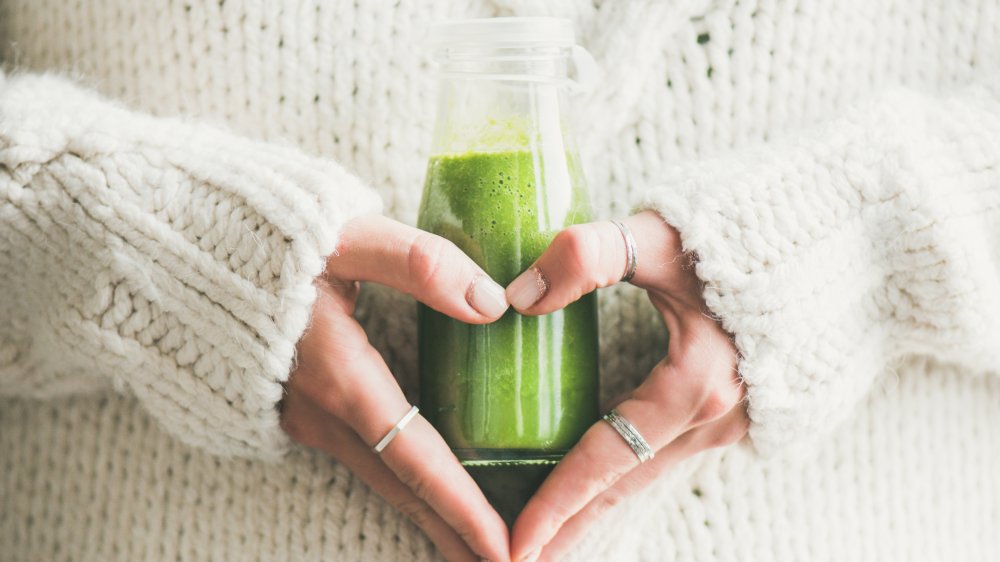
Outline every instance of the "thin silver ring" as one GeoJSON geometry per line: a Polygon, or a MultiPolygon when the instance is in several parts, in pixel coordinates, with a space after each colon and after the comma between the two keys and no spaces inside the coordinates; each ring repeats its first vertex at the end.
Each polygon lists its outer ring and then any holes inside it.
{"type": "Polygon", "coordinates": [[[622,437],[637,456],[641,464],[654,458],[655,454],[645,439],[635,427],[614,408],[602,418],[611,425],[622,437]]]}
{"type": "Polygon", "coordinates": [[[410,409],[380,441],[373,447],[373,451],[377,454],[380,454],[387,446],[400,432],[417,414],[419,412],[419,408],[414,404],[410,409]]]}
{"type": "Polygon", "coordinates": [[[629,227],[620,221],[612,220],[611,222],[617,226],[621,233],[626,246],[626,266],[621,281],[626,282],[630,281],[635,275],[637,267],[637,256],[636,243],[633,235],[629,227]]]}

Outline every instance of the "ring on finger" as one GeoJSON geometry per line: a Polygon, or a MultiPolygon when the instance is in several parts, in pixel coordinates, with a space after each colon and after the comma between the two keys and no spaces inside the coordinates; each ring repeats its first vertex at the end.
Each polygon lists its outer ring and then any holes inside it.
{"type": "Polygon", "coordinates": [[[622,222],[615,220],[610,221],[620,230],[626,246],[626,263],[624,272],[621,281],[626,282],[630,281],[635,275],[637,267],[637,257],[636,242],[630,228],[622,222]]]}
{"type": "Polygon", "coordinates": [[[603,417],[604,421],[608,422],[619,434],[623,438],[639,459],[640,464],[645,462],[654,458],[655,454],[645,439],[632,423],[631,423],[615,409],[613,409],[603,417]]]}
{"type": "Polygon", "coordinates": [[[373,450],[376,454],[380,454],[388,445],[417,414],[419,412],[419,408],[414,404],[410,409],[390,430],[373,448],[373,450]]]}

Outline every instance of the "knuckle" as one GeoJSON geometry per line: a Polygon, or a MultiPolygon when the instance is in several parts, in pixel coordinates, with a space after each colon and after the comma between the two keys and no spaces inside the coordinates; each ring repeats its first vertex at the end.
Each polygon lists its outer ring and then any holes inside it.
{"type": "Polygon", "coordinates": [[[443,238],[427,233],[421,233],[414,240],[410,248],[408,259],[408,272],[410,280],[416,290],[426,290],[436,285],[444,273],[444,267],[447,257],[452,250],[453,244],[443,238]]]}
{"type": "Polygon", "coordinates": [[[590,280],[595,280],[598,270],[600,244],[596,233],[585,225],[573,225],[558,233],[554,239],[553,243],[565,261],[564,266],[572,273],[590,280]]]}
{"type": "MultiPolygon", "coordinates": [[[[599,494],[611,488],[624,474],[628,472],[629,468],[615,464],[608,466],[607,458],[606,454],[593,452],[589,449],[585,447],[579,448],[584,455],[584,462],[586,466],[595,467],[603,467],[602,470],[593,471],[589,479],[591,488],[590,492],[595,495],[599,494]]],[[[626,454],[623,450],[623,454],[632,455],[631,449],[626,454]]]]}
{"type": "Polygon", "coordinates": [[[302,392],[324,410],[345,419],[360,409],[359,405],[366,404],[371,385],[361,377],[377,366],[381,356],[364,340],[363,344],[349,346],[342,342],[331,341],[318,364],[310,369],[309,380],[300,384],[302,392]]]}
{"type": "Polygon", "coordinates": [[[625,474],[625,470],[608,470],[600,473],[594,480],[595,491],[599,493],[608,490],[625,474]]]}
{"type": "Polygon", "coordinates": [[[397,471],[397,475],[402,483],[405,485],[419,498],[428,502],[432,501],[435,488],[434,484],[427,474],[435,474],[434,469],[422,469],[417,466],[408,464],[397,471]]]}
{"type": "Polygon", "coordinates": [[[417,497],[412,497],[399,501],[396,506],[397,510],[403,514],[415,524],[422,529],[426,529],[432,519],[432,513],[428,505],[417,497]]]}
{"type": "Polygon", "coordinates": [[[425,499],[430,497],[433,487],[426,478],[418,476],[409,479],[409,484],[415,495],[425,499]]]}
{"type": "Polygon", "coordinates": [[[326,295],[328,306],[316,306],[311,322],[298,346],[298,359],[306,363],[313,362],[312,367],[326,369],[335,368],[359,360],[370,348],[368,336],[364,329],[350,314],[346,308],[336,303],[336,297],[326,295]]]}
{"type": "Polygon", "coordinates": [[[696,411],[694,421],[696,424],[700,424],[717,420],[721,418],[731,411],[738,401],[738,397],[735,393],[728,389],[720,388],[713,388],[708,391],[703,398],[701,403],[696,411]]]}
{"type": "Polygon", "coordinates": [[[312,369],[301,374],[297,389],[305,397],[324,410],[333,412],[341,397],[339,390],[338,378],[333,371],[312,369]]]}
{"type": "Polygon", "coordinates": [[[349,410],[352,403],[356,404],[354,400],[355,395],[349,390],[331,386],[318,389],[312,399],[325,410],[338,417],[343,417],[343,413],[349,410]]]}
{"type": "Polygon", "coordinates": [[[597,500],[596,508],[596,512],[598,515],[603,514],[613,509],[618,506],[624,501],[625,497],[621,494],[613,490],[609,490],[609,491],[599,496],[597,500]]]}
{"type": "Polygon", "coordinates": [[[369,394],[366,390],[365,381],[359,381],[347,371],[340,369],[330,369],[329,375],[317,381],[306,390],[309,398],[323,410],[341,419],[347,420],[356,418],[357,414],[370,404],[369,394]]]}
{"type": "Polygon", "coordinates": [[[335,337],[328,337],[324,343],[327,347],[328,363],[326,367],[332,370],[345,366],[355,365],[361,362],[373,360],[373,349],[367,334],[359,324],[352,320],[342,324],[338,330],[330,335],[335,337]]]}

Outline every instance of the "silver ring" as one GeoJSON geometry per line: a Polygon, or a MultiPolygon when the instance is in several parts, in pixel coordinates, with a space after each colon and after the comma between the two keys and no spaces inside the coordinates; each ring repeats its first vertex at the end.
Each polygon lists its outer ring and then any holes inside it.
{"type": "Polygon", "coordinates": [[[395,425],[373,448],[373,450],[376,454],[380,454],[386,447],[400,432],[417,414],[419,410],[417,406],[413,405],[410,409],[395,425]]]}
{"type": "Polygon", "coordinates": [[[637,456],[641,464],[654,458],[655,454],[648,443],[634,426],[615,409],[612,410],[602,418],[611,425],[622,437],[637,456]]]}
{"type": "Polygon", "coordinates": [[[624,273],[621,279],[622,282],[628,282],[634,277],[637,267],[637,256],[636,243],[633,235],[629,227],[620,221],[612,220],[611,222],[617,226],[621,233],[626,246],[626,264],[624,273]]]}

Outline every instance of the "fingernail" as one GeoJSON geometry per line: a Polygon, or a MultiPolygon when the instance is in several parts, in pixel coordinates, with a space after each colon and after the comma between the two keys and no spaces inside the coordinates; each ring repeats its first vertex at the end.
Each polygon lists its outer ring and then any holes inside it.
{"type": "Polygon", "coordinates": [[[538,558],[541,552],[540,547],[530,552],[524,556],[519,559],[518,562],[535,562],[538,558]]]}
{"type": "Polygon", "coordinates": [[[475,309],[482,314],[489,317],[499,317],[506,311],[509,305],[503,288],[485,274],[480,274],[475,277],[470,285],[466,295],[467,302],[475,309]]]}
{"type": "Polygon", "coordinates": [[[527,309],[537,302],[545,293],[548,288],[548,282],[540,270],[536,267],[532,266],[516,278],[507,288],[506,294],[508,300],[516,309],[521,310],[527,309]]]}

